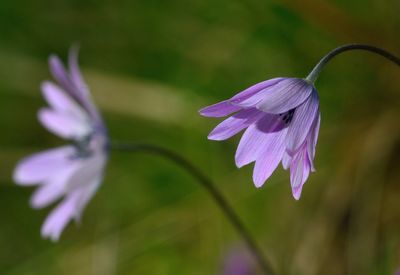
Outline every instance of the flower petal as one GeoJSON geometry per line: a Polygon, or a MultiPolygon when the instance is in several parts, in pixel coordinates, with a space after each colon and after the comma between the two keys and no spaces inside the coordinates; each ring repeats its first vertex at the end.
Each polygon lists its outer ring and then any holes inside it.
{"type": "Polygon", "coordinates": [[[287,140],[286,145],[289,153],[295,152],[304,142],[310,132],[311,128],[319,113],[319,99],[317,93],[314,91],[312,94],[305,102],[295,109],[294,115],[289,127],[287,140]]]}
{"type": "Polygon", "coordinates": [[[74,84],[71,80],[64,66],[58,56],[54,55],[51,55],[49,59],[49,63],[50,71],[52,75],[56,80],[63,88],[68,93],[74,98],[78,99],[77,93],[77,89],[74,84]]]}
{"type": "Polygon", "coordinates": [[[71,176],[75,173],[80,169],[81,164],[79,160],[74,160],[70,165],[66,167],[58,173],[50,178],[42,185],[35,192],[31,198],[30,203],[33,208],[41,208],[45,207],[54,202],[60,198],[68,191],[67,188],[68,183],[71,181],[71,176]]]}
{"type": "Polygon", "coordinates": [[[225,120],[215,127],[213,131],[208,135],[208,139],[213,140],[224,140],[229,138],[238,133],[242,130],[250,125],[263,116],[265,115],[258,110],[254,108],[250,109],[246,109],[241,111],[237,113],[225,120]]]}
{"type": "MultiPolygon", "coordinates": [[[[249,98],[248,101],[252,100],[251,105],[252,106],[256,105],[257,108],[262,111],[267,113],[280,114],[284,113],[298,106],[304,102],[310,95],[313,90],[313,86],[308,83],[302,79],[292,78],[288,78],[283,80],[275,85],[262,91],[254,96],[254,98],[249,98]]],[[[244,101],[240,106],[243,106],[244,101]]]]}
{"type": "Polygon", "coordinates": [[[32,155],[20,161],[16,168],[15,168],[13,177],[15,182],[20,185],[30,185],[37,184],[57,174],[71,164],[71,157],[75,152],[75,148],[72,146],[63,146],[32,155]]]}
{"type": "Polygon", "coordinates": [[[276,83],[280,82],[283,78],[272,78],[274,79],[267,80],[256,84],[240,92],[228,100],[223,101],[206,107],[200,110],[200,114],[207,117],[223,117],[228,115],[241,109],[241,107],[235,105],[241,102],[246,99],[261,91],[261,90],[276,84],[276,83]]]}
{"type": "Polygon", "coordinates": [[[285,170],[287,170],[290,166],[292,159],[292,157],[285,151],[283,155],[282,161],[282,165],[285,170]]]}
{"type": "Polygon", "coordinates": [[[287,128],[285,128],[280,131],[268,133],[265,138],[265,141],[263,145],[263,150],[259,157],[256,159],[253,174],[253,180],[256,187],[261,187],[264,183],[271,175],[278,165],[282,159],[283,155],[285,151],[285,140],[287,132],[287,128]]]}
{"type": "Polygon", "coordinates": [[[223,101],[206,107],[201,109],[199,112],[202,116],[209,117],[223,117],[240,110],[241,108],[233,105],[227,101],[223,101]]]}
{"type": "Polygon", "coordinates": [[[40,122],[44,126],[51,132],[63,138],[68,139],[78,139],[89,135],[92,131],[91,124],[90,126],[89,121],[83,121],[67,114],[59,113],[47,108],[44,108],[39,111],[38,116],[40,122]]]}
{"type": "Polygon", "coordinates": [[[249,126],[243,135],[240,141],[236,152],[235,159],[236,164],[239,168],[257,159],[258,157],[263,151],[264,146],[269,142],[268,135],[269,133],[279,131],[283,128],[284,125],[277,115],[268,114],[264,114],[263,118],[260,119],[255,123],[249,126]]]}
{"type": "Polygon", "coordinates": [[[71,177],[68,184],[67,189],[72,190],[79,187],[88,185],[95,178],[101,178],[102,176],[103,170],[106,163],[106,157],[102,152],[95,155],[80,161],[80,166],[71,177]]]}
{"type": "Polygon", "coordinates": [[[309,175],[310,171],[310,165],[308,157],[306,148],[301,148],[299,152],[293,157],[290,168],[290,177],[293,197],[297,200],[299,200],[300,196],[301,196],[302,188],[309,175]]]}
{"type": "Polygon", "coordinates": [[[78,62],[78,47],[71,47],[69,54],[68,63],[69,61],[70,78],[76,87],[79,92],[79,95],[81,99],[87,98],[91,95],[90,94],[88,87],[83,78],[82,74],[81,74],[78,62]]]}
{"type": "Polygon", "coordinates": [[[276,84],[285,78],[274,78],[256,84],[248,88],[237,94],[230,99],[228,101],[234,104],[237,104],[249,98],[263,90],[276,84]]]}
{"type": "Polygon", "coordinates": [[[321,117],[320,113],[316,118],[314,122],[310,132],[307,138],[307,155],[308,155],[311,167],[311,171],[314,172],[315,172],[314,160],[315,156],[315,151],[319,133],[321,117]]]}
{"type": "Polygon", "coordinates": [[[45,98],[52,108],[57,111],[63,113],[68,114],[74,117],[79,120],[85,121],[89,119],[88,118],[84,110],[61,88],[57,85],[51,82],[47,81],[42,84],[42,91],[45,98]]]}
{"type": "Polygon", "coordinates": [[[58,241],[59,237],[66,226],[74,217],[76,215],[77,207],[78,194],[73,194],[66,197],[49,215],[42,226],[41,233],[43,238],[49,238],[53,241],[58,241]]]}

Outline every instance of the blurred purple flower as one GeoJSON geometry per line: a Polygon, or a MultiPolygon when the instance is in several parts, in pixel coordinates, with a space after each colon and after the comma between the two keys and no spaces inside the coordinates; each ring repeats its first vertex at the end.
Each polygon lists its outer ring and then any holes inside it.
{"type": "Polygon", "coordinates": [[[290,177],[293,196],[297,201],[300,197],[302,188],[309,175],[310,171],[315,171],[313,163],[320,124],[319,99],[317,92],[312,84],[303,79],[293,78],[274,78],[252,86],[229,99],[201,109],[200,114],[207,117],[223,117],[235,113],[218,125],[207,137],[211,140],[225,140],[246,129],[238,146],[235,158],[236,164],[239,168],[254,161],[255,165],[253,175],[253,180],[256,187],[261,187],[270,176],[281,161],[284,169],[290,168],[290,177]]]}
{"type": "Polygon", "coordinates": [[[37,191],[33,195],[30,202],[32,207],[39,209],[47,206],[63,198],[56,208],[49,215],[42,226],[41,235],[54,241],[58,240],[65,227],[72,219],[78,222],[86,205],[93,196],[101,183],[103,171],[107,158],[107,146],[108,140],[104,124],[98,112],[91,99],[90,93],[81,75],[78,65],[78,56],[77,49],[72,48],[69,54],[69,71],[66,70],[58,57],[52,55],[49,60],[50,70],[57,83],[47,81],[43,83],[41,89],[46,100],[50,106],[40,110],[38,114],[39,122],[51,132],[65,139],[72,141],[72,144],[52,149],[32,155],[22,160],[17,166],[14,172],[14,179],[17,184],[25,186],[38,185],[37,191]]]}
{"type": "Polygon", "coordinates": [[[229,253],[224,260],[223,267],[222,275],[254,275],[255,273],[254,265],[250,256],[242,250],[240,249],[233,249],[229,253]]]}

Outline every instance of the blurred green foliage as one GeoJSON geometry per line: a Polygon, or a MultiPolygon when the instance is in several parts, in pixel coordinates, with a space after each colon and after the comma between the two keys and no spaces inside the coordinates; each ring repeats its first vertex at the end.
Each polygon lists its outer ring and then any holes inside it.
{"type": "Polygon", "coordinates": [[[347,53],[337,58],[326,67],[316,85],[321,97],[322,123],[316,161],[317,173],[311,174],[299,203],[291,198],[288,174],[280,168],[261,189],[256,190],[251,181],[252,167],[235,169],[233,158],[238,138],[220,143],[207,141],[206,135],[218,121],[198,117],[197,109],[226,98],[256,82],[277,76],[305,76],[322,55],[338,45],[351,42],[362,42],[384,47],[399,55],[400,2],[396,0],[380,1],[309,0],[259,1],[254,0],[130,1],[3,0],[0,6],[0,152],[0,214],[2,218],[0,229],[0,275],[36,274],[218,274],[224,254],[239,242],[238,237],[205,192],[179,167],[153,156],[115,153],[111,155],[103,185],[86,210],[81,225],[69,225],[58,244],[40,239],[40,226],[49,210],[36,211],[29,208],[28,202],[32,189],[14,186],[11,178],[13,167],[20,158],[30,153],[64,143],[42,128],[36,120],[36,111],[44,104],[39,91],[40,82],[49,77],[46,60],[51,52],[65,57],[71,44],[80,43],[82,69],[114,139],[152,142],[165,145],[185,155],[215,179],[219,187],[232,203],[281,274],[391,274],[400,264],[400,184],[400,108],[399,68],[378,57],[363,53],[347,53]]]}

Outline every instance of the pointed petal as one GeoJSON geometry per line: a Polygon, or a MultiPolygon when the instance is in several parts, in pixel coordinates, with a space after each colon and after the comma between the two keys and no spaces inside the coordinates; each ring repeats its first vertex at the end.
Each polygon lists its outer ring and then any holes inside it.
{"type": "Polygon", "coordinates": [[[32,155],[20,161],[14,171],[13,178],[16,183],[20,185],[31,185],[39,183],[59,173],[71,164],[71,157],[75,152],[75,148],[72,146],[63,146],[32,155]]]}
{"type": "Polygon", "coordinates": [[[264,183],[271,175],[278,165],[282,159],[283,155],[285,151],[285,140],[287,132],[287,128],[285,128],[280,131],[268,133],[265,138],[265,142],[263,145],[263,150],[259,157],[256,160],[253,175],[253,180],[256,187],[261,187],[264,183]]]}
{"type": "Polygon", "coordinates": [[[310,171],[310,164],[308,159],[307,154],[306,148],[302,148],[294,157],[291,164],[290,169],[290,177],[293,197],[297,200],[299,200],[300,196],[301,196],[302,188],[309,175],[310,171]]]}
{"type": "Polygon", "coordinates": [[[222,122],[214,128],[214,130],[208,135],[208,139],[213,140],[224,140],[229,138],[238,133],[242,130],[250,125],[263,116],[265,115],[258,110],[254,108],[248,109],[240,111],[222,122]]]}
{"type": "Polygon", "coordinates": [[[227,101],[223,101],[206,107],[201,109],[199,112],[202,116],[209,117],[223,117],[240,110],[242,108],[233,105],[227,101]]]}
{"type": "Polygon", "coordinates": [[[294,115],[289,127],[287,140],[286,144],[288,152],[295,152],[304,142],[310,132],[312,126],[319,114],[319,101],[317,93],[313,92],[312,94],[305,102],[295,109],[294,115]]]}
{"type": "Polygon", "coordinates": [[[70,78],[64,66],[58,56],[54,55],[51,55],[49,59],[49,63],[50,71],[55,80],[65,89],[65,91],[75,98],[79,98],[77,96],[76,88],[70,78]]]}
{"type": "MultiPolygon", "coordinates": [[[[303,79],[289,78],[282,81],[271,87],[266,89],[249,99],[251,106],[256,106],[260,110],[267,113],[279,114],[284,113],[298,106],[304,102],[310,95],[313,90],[313,86],[309,84],[303,79]]],[[[245,101],[238,105],[243,107],[246,101],[245,101]]]]}
{"type": "Polygon", "coordinates": [[[51,82],[47,81],[42,84],[42,91],[44,96],[46,100],[53,109],[59,112],[63,113],[68,114],[76,118],[76,119],[86,121],[88,117],[83,109],[79,106],[75,100],[68,95],[64,90],[57,85],[51,82]]]}
{"type": "Polygon", "coordinates": [[[71,219],[75,216],[77,208],[77,201],[78,197],[77,194],[73,194],[66,197],[49,215],[42,226],[41,233],[44,238],[49,238],[53,241],[58,241],[59,238],[62,232],[71,219]]]}
{"type": "Polygon", "coordinates": [[[81,166],[81,161],[77,159],[56,174],[50,178],[42,185],[35,192],[31,198],[30,202],[32,207],[37,209],[45,207],[54,202],[60,198],[68,191],[67,188],[70,181],[71,183],[71,176],[75,174],[79,170],[81,166]]]}
{"type": "Polygon", "coordinates": [[[235,112],[240,111],[241,107],[235,105],[250,97],[264,89],[273,85],[281,81],[284,78],[272,78],[274,79],[267,80],[256,84],[235,95],[231,99],[223,101],[213,105],[208,106],[204,108],[199,111],[201,115],[208,117],[223,117],[235,112]]]}
{"type": "Polygon", "coordinates": [[[319,113],[317,118],[316,116],[315,122],[314,120],[313,126],[308,136],[307,141],[307,155],[308,155],[311,167],[311,171],[314,172],[315,172],[314,160],[315,156],[315,151],[319,133],[320,123],[321,119],[321,115],[319,113]]]}
{"type": "Polygon", "coordinates": [[[282,165],[285,170],[287,170],[290,166],[292,159],[292,157],[285,151],[283,155],[282,161],[282,165]]]}
{"type": "Polygon", "coordinates": [[[53,111],[47,108],[42,108],[38,114],[38,118],[42,125],[48,129],[52,133],[66,139],[78,139],[88,135],[93,131],[88,121],[81,121],[81,120],[69,115],[53,111]]]}
{"type": "Polygon", "coordinates": [[[228,101],[234,104],[237,104],[249,98],[263,90],[276,84],[285,78],[274,78],[256,84],[248,88],[237,94],[230,99],[228,101]]]}
{"type": "Polygon", "coordinates": [[[90,95],[88,87],[83,78],[82,74],[81,74],[78,62],[78,55],[79,51],[78,47],[71,47],[68,60],[69,61],[70,77],[80,94],[79,94],[82,99],[86,98],[90,95]]]}
{"type": "Polygon", "coordinates": [[[264,114],[264,117],[259,120],[255,123],[249,126],[243,135],[240,141],[236,152],[235,159],[236,164],[239,168],[257,159],[260,154],[263,150],[265,144],[269,142],[268,133],[278,131],[282,129],[283,125],[281,121],[277,115],[268,114],[264,114]]]}

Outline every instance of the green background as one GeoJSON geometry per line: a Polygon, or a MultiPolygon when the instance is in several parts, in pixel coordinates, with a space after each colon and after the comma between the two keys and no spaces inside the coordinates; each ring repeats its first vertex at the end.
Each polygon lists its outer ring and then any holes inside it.
{"type": "Polygon", "coordinates": [[[261,189],[256,189],[251,181],[252,164],[238,171],[233,160],[239,136],[224,142],[207,141],[206,135],[220,120],[199,117],[197,109],[227,98],[256,82],[279,76],[304,77],[325,53],[339,45],[352,42],[367,43],[383,47],[400,56],[400,2],[396,0],[380,1],[308,0],[260,1],[254,0],[128,1],[2,0],[0,8],[0,274],[14,275],[25,274],[221,274],[222,260],[231,249],[242,245],[237,235],[211,199],[195,181],[177,166],[157,157],[141,154],[112,153],[103,184],[87,208],[80,225],[70,224],[57,244],[40,238],[40,227],[49,209],[38,211],[30,209],[28,202],[33,189],[15,186],[11,177],[14,166],[25,155],[65,143],[41,127],[36,119],[36,111],[45,104],[38,89],[42,80],[50,78],[46,61],[50,53],[57,53],[65,60],[69,47],[78,42],[81,48],[80,63],[95,100],[102,112],[113,139],[162,144],[183,154],[215,180],[219,189],[227,196],[280,274],[392,274],[400,264],[400,99],[399,68],[380,57],[361,52],[346,53],[338,57],[325,68],[316,84],[321,100],[322,122],[316,158],[317,171],[308,178],[300,201],[295,201],[291,195],[288,172],[280,167],[261,189]]]}

